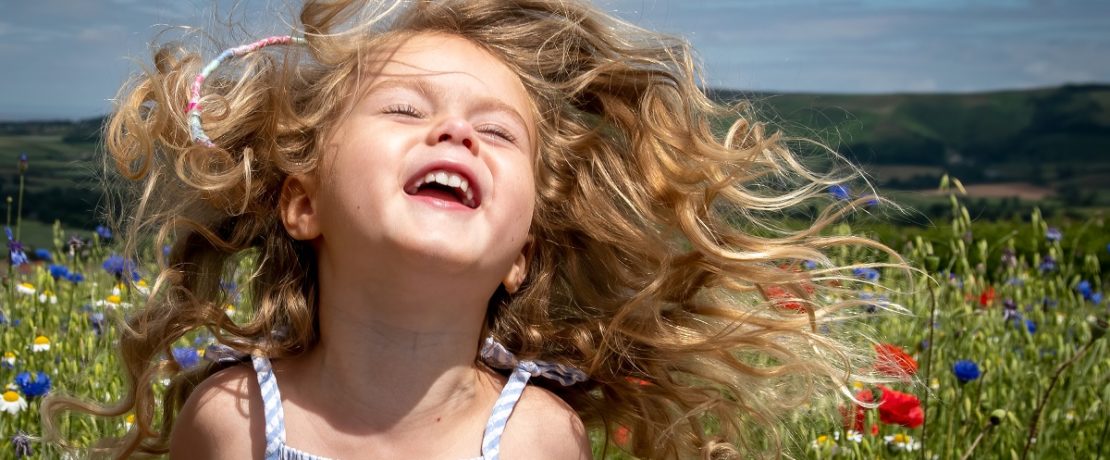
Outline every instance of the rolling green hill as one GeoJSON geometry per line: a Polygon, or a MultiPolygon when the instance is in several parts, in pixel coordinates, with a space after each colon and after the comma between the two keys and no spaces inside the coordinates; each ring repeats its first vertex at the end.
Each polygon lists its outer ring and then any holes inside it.
{"type": "MultiPolygon", "coordinates": [[[[887,95],[771,94],[715,90],[710,95],[726,102],[743,98],[753,102],[761,119],[790,135],[820,140],[863,166],[877,185],[887,190],[933,188],[944,172],[961,178],[969,185],[981,184],[984,196],[1004,197],[1009,194],[1035,200],[1050,196],[1068,206],[1110,206],[1110,85],[1074,85],[1052,88],[965,94],[895,94],[887,95]]],[[[25,152],[29,158],[24,201],[24,217],[45,223],[60,219],[67,228],[92,228],[99,223],[98,204],[102,198],[99,183],[98,133],[104,118],[77,121],[0,122],[0,196],[18,196],[18,156],[25,152]]]]}

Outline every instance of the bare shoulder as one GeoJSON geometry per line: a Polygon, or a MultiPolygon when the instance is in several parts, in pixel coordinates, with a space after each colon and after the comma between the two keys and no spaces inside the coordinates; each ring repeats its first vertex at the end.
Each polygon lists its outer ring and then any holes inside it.
{"type": "Polygon", "coordinates": [[[262,458],[265,449],[263,427],[264,417],[260,393],[253,370],[246,363],[220,371],[205,379],[191,394],[176,418],[170,442],[170,458],[262,458]]]}
{"type": "Polygon", "coordinates": [[[585,426],[574,409],[560,398],[546,389],[533,385],[527,385],[508,422],[502,439],[501,450],[505,459],[520,459],[524,458],[537,459],[566,460],[590,459],[592,454],[585,426]]]}

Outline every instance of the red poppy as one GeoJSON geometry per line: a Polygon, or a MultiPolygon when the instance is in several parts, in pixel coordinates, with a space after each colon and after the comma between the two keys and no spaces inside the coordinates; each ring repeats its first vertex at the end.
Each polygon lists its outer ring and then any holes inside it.
{"type": "Polygon", "coordinates": [[[879,408],[880,420],[884,423],[901,425],[910,428],[916,428],[924,423],[924,413],[918,398],[912,394],[904,393],[880,386],[881,396],[879,408]]]}
{"type": "Polygon", "coordinates": [[[981,307],[988,307],[992,303],[996,296],[994,286],[988,286],[986,290],[981,293],[979,299],[979,303],[981,307]]]}
{"type": "MultiPolygon", "coordinates": [[[[782,286],[778,285],[771,285],[769,286],[761,287],[761,291],[766,299],[772,301],[775,306],[782,309],[804,313],[808,311],[804,304],[796,300],[786,300],[798,298],[798,296],[790,292],[782,286]]],[[[806,290],[808,292],[813,289],[810,285],[806,290]]]]}
{"type": "Polygon", "coordinates": [[[622,447],[627,446],[630,436],[631,432],[627,427],[623,426],[618,426],[613,435],[613,439],[615,444],[622,447]]]}
{"type": "MultiPolygon", "coordinates": [[[[858,404],[853,404],[855,410],[850,410],[842,406],[840,407],[840,411],[844,419],[844,428],[863,433],[865,417],[865,408],[858,404]]],[[[864,402],[873,402],[873,396],[871,390],[864,390],[856,394],[857,399],[864,402]]]]}
{"type": "Polygon", "coordinates": [[[883,374],[895,377],[906,377],[914,375],[918,368],[918,363],[908,354],[904,350],[897,346],[892,344],[879,344],[875,346],[877,357],[875,366],[877,371],[883,374]]]}

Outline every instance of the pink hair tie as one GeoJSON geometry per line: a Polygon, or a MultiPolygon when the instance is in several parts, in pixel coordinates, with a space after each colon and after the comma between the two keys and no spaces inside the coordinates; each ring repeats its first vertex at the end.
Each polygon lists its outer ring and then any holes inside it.
{"type": "Polygon", "coordinates": [[[201,106],[199,102],[204,81],[216,68],[229,58],[242,56],[267,46],[278,44],[303,44],[307,43],[304,38],[288,36],[273,36],[242,46],[227,49],[206,65],[196,77],[191,88],[191,96],[187,104],[185,111],[189,119],[189,124],[192,141],[211,147],[216,147],[203,130],[201,122],[201,106]]]}

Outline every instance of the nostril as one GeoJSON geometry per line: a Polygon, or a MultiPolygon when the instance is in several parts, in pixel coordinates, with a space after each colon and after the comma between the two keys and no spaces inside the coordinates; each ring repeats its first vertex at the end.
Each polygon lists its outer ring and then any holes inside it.
{"type": "Polygon", "coordinates": [[[442,142],[447,141],[451,139],[451,135],[445,133],[440,135],[438,139],[438,142],[442,142]]]}
{"type": "Polygon", "coordinates": [[[472,141],[469,139],[464,139],[462,142],[463,146],[468,149],[470,149],[472,146],[472,141]]]}

